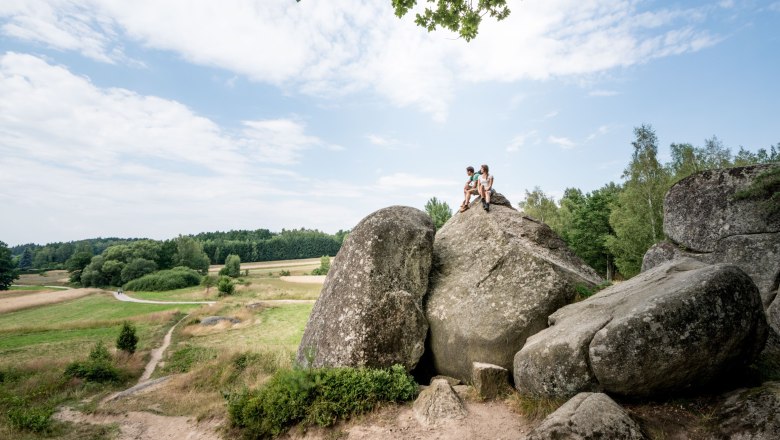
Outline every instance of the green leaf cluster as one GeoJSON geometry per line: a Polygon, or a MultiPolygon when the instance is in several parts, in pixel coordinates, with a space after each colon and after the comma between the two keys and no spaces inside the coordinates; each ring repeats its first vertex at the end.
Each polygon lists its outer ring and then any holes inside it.
{"type": "Polygon", "coordinates": [[[312,270],[311,274],[314,275],[325,275],[329,272],[330,266],[330,258],[327,256],[322,256],[320,259],[321,263],[319,267],[312,270]]]}
{"type": "MultiPolygon", "coordinates": [[[[469,0],[427,0],[428,4],[435,4],[425,8],[422,14],[417,13],[415,19],[417,25],[426,29],[430,32],[434,31],[438,26],[457,33],[468,42],[477,36],[482,17],[488,15],[500,21],[508,17],[510,11],[506,4],[506,0],[479,0],[475,1],[469,0]]],[[[406,15],[417,4],[417,0],[391,0],[396,15],[400,18],[406,15]]]]}
{"type": "Polygon", "coordinates": [[[8,290],[13,283],[19,276],[19,271],[16,264],[14,262],[10,250],[4,242],[0,241],[0,290],[8,290]]]}
{"type": "Polygon", "coordinates": [[[226,276],[220,276],[219,278],[217,287],[220,295],[232,295],[235,291],[235,283],[230,277],[226,276]]]}
{"type": "Polygon", "coordinates": [[[219,271],[219,275],[223,276],[227,276],[233,278],[237,278],[240,276],[241,268],[240,270],[241,258],[237,255],[231,254],[226,258],[224,267],[219,271]]]}
{"type": "Polygon", "coordinates": [[[246,436],[252,438],[269,438],[279,436],[295,424],[331,426],[339,420],[369,411],[382,402],[393,402],[406,401],[414,398],[417,392],[417,384],[401,365],[396,365],[388,369],[346,368],[290,369],[277,371],[263,387],[254,391],[245,390],[227,396],[229,417],[232,425],[243,430],[246,436]]]}
{"type": "Polygon", "coordinates": [[[431,218],[437,231],[452,217],[452,210],[446,202],[439,201],[436,197],[432,197],[425,205],[425,210],[431,218]]]}
{"type": "Polygon", "coordinates": [[[64,372],[65,376],[79,378],[89,382],[117,382],[122,381],[125,375],[113,364],[113,359],[102,341],[97,343],[90,353],[87,361],[77,361],[69,364],[64,372]]]}

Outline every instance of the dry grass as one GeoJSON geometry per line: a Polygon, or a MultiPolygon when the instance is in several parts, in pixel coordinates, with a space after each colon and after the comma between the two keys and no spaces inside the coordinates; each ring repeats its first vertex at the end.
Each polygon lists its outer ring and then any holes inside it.
{"type": "Polygon", "coordinates": [[[87,288],[82,289],[59,290],[44,292],[35,291],[12,297],[3,295],[3,300],[0,304],[0,314],[35,307],[53,304],[83,297],[94,293],[101,292],[101,289],[87,288]]]}
{"type": "Polygon", "coordinates": [[[38,274],[25,274],[21,275],[16,284],[25,285],[40,285],[63,286],[69,285],[68,272],[64,270],[51,270],[38,274]]]}
{"type": "Polygon", "coordinates": [[[507,398],[506,402],[514,412],[517,412],[529,420],[536,421],[540,421],[556,410],[567,401],[548,398],[528,396],[524,396],[514,390],[507,398]]]}

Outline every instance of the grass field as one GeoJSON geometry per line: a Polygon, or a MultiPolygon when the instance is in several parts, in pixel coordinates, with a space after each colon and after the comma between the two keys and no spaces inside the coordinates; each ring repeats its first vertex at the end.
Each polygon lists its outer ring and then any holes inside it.
{"type": "MultiPolygon", "coordinates": [[[[0,380],[0,412],[8,409],[3,402],[23,401],[26,408],[51,408],[64,403],[95,406],[95,401],[110,391],[128,384],[98,385],[63,380],[63,371],[68,362],[85,358],[99,340],[112,350],[122,322],[127,319],[135,324],[139,338],[138,352],[130,358],[120,357],[125,367],[139,375],[151,349],[158,346],[168,328],[179,319],[178,313],[191,313],[174,334],[174,340],[166,355],[167,362],[179,350],[178,358],[200,354],[190,371],[179,373],[170,385],[142,397],[119,402],[109,408],[149,409],[157,413],[221,418],[225,417],[225,404],[221,391],[260,384],[277,367],[290,365],[314,303],[280,304],[274,307],[258,306],[258,300],[297,299],[312,300],[318,298],[321,285],[286,282],[279,279],[280,272],[287,271],[292,275],[304,275],[320,265],[317,259],[242,264],[242,276],[238,281],[235,295],[219,298],[215,286],[208,293],[200,286],[164,292],[126,292],[139,299],[178,301],[219,300],[217,306],[209,308],[198,305],[165,305],[119,302],[108,292],[91,293],[84,297],[0,314],[0,376],[17,378],[12,381],[0,380]],[[211,327],[199,325],[199,319],[212,315],[239,317],[240,324],[222,324],[211,327]]],[[[109,438],[112,431],[57,422],[45,432],[22,431],[10,425],[7,418],[0,416],[0,438],[38,439],[43,438],[109,438]]],[[[67,284],[67,272],[50,271],[40,275],[24,275],[19,283],[25,286],[2,294],[0,299],[31,295],[42,286],[63,286],[67,284]]],[[[173,372],[159,369],[157,375],[173,372]]]]}
{"type": "Polygon", "coordinates": [[[37,291],[58,290],[66,290],[68,287],[48,287],[41,285],[14,285],[10,287],[10,290],[15,291],[37,291]]]}

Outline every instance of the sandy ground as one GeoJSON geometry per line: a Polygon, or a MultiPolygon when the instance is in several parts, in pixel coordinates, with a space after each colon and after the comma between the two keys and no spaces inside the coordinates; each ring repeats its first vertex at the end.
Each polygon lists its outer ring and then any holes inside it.
{"type": "Polygon", "coordinates": [[[533,427],[531,423],[521,416],[511,411],[505,403],[500,401],[491,401],[487,402],[466,402],[468,416],[463,420],[446,421],[434,427],[423,426],[415,418],[411,404],[398,407],[389,407],[353,421],[338,426],[332,430],[313,429],[302,435],[294,429],[282,438],[299,440],[324,440],[337,437],[333,432],[340,432],[339,439],[356,440],[375,440],[388,439],[411,440],[493,440],[524,439],[533,427]]]}
{"type": "Polygon", "coordinates": [[[309,284],[323,284],[325,280],[326,276],[324,275],[311,275],[307,276],[281,276],[279,279],[286,282],[298,283],[309,284]]]}
{"type": "Polygon", "coordinates": [[[216,430],[216,424],[198,423],[191,417],[178,416],[180,417],[158,415],[146,412],[130,412],[120,415],[88,415],[68,408],[64,408],[56,413],[55,417],[60,420],[74,422],[97,424],[117,424],[120,428],[119,440],[180,440],[217,440],[221,439],[216,430]]]}
{"type": "MultiPolygon", "coordinates": [[[[415,418],[411,403],[403,406],[390,406],[328,429],[314,427],[305,432],[295,428],[279,438],[287,440],[328,440],[336,438],[346,440],[495,440],[524,439],[535,424],[515,413],[502,401],[466,402],[468,415],[465,419],[446,421],[431,427],[421,425],[415,418]]],[[[200,440],[225,438],[216,431],[222,423],[219,419],[199,424],[191,417],[164,416],[146,412],[129,412],[121,415],[99,414],[86,414],[64,407],[55,416],[58,420],[97,424],[117,423],[120,428],[119,440],[142,440],[175,439],[200,440]]]]}
{"type": "Polygon", "coordinates": [[[22,295],[16,295],[12,297],[4,297],[0,296],[0,313],[5,313],[22,309],[66,301],[82,297],[94,293],[100,292],[103,290],[92,288],[83,288],[79,289],[62,290],[46,291],[37,291],[22,295]]]}

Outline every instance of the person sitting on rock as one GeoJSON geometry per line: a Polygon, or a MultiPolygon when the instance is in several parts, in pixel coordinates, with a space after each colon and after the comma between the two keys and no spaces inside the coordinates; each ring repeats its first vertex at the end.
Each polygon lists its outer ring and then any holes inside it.
{"type": "Polygon", "coordinates": [[[491,195],[495,192],[493,188],[494,177],[489,174],[489,169],[488,165],[484,164],[481,167],[481,172],[478,178],[478,188],[479,194],[482,200],[482,206],[485,211],[489,211],[490,207],[490,201],[491,195]]]}
{"type": "Polygon", "coordinates": [[[464,200],[461,205],[460,212],[463,212],[469,208],[470,200],[472,195],[477,195],[478,191],[477,186],[480,173],[475,173],[474,168],[470,166],[466,168],[468,179],[464,187],[464,200]]]}

